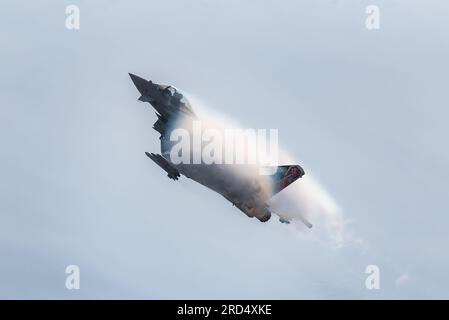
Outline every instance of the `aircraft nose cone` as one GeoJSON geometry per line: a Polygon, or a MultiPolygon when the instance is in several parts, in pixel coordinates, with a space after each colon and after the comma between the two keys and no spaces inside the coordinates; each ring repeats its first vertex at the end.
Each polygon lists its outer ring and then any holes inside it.
{"type": "Polygon", "coordinates": [[[141,78],[131,73],[128,73],[131,79],[134,81],[137,79],[139,79],[141,78]]]}
{"type": "Polygon", "coordinates": [[[145,89],[145,88],[148,82],[144,79],[131,73],[129,73],[129,75],[134,84],[138,90],[143,96],[145,89]]]}

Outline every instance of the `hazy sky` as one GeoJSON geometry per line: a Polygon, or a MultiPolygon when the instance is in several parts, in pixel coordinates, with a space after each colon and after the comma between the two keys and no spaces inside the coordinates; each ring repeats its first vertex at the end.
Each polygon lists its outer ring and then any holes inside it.
{"type": "Polygon", "coordinates": [[[0,298],[449,298],[448,255],[449,199],[449,90],[449,3],[442,1],[283,1],[137,1],[2,1],[0,12],[0,298]],[[344,231],[351,239],[337,248],[319,225],[306,232],[273,220],[265,224],[246,217],[218,195],[186,178],[174,183],[143,152],[159,152],[158,133],[151,128],[156,118],[152,109],[136,100],[139,96],[128,76],[128,71],[160,83],[171,84],[200,98],[209,107],[251,128],[278,128],[280,144],[330,193],[348,222],[344,231]],[[65,266],[73,264],[81,267],[81,290],[65,289],[65,266]],[[80,7],[80,31],[65,28],[65,7],[71,3],[80,7]],[[365,267],[373,264],[380,267],[380,290],[365,289],[365,267]],[[380,6],[380,30],[365,29],[366,8],[369,3],[380,6]]]}

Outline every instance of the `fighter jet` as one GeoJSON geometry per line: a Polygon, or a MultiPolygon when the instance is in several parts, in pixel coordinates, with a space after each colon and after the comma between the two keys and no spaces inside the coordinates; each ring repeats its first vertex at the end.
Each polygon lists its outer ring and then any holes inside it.
{"type": "MultiPolygon", "coordinates": [[[[235,170],[234,165],[220,164],[196,164],[184,163],[176,164],[171,161],[170,152],[174,142],[170,140],[170,133],[181,125],[188,128],[188,124],[198,119],[186,97],[173,86],[154,83],[133,74],[128,73],[140,94],[139,101],[148,102],[156,111],[157,120],[152,127],[160,134],[161,154],[144,152],[146,155],[165,171],[170,179],[177,180],[182,175],[195,181],[220,194],[249,217],[255,217],[262,222],[268,221],[273,214],[268,203],[270,198],[300,178],[305,174],[300,165],[285,165],[277,166],[274,174],[268,175],[262,179],[258,176],[248,174],[249,170],[235,170]]],[[[302,216],[301,221],[309,228],[313,227],[311,223],[302,216]]],[[[279,221],[283,223],[290,223],[289,219],[280,217],[279,221]]]]}

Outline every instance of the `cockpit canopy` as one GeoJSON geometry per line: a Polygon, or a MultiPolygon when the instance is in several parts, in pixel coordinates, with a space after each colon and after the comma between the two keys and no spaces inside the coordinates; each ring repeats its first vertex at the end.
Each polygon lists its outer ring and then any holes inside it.
{"type": "Polygon", "coordinates": [[[166,97],[173,103],[177,105],[178,103],[183,106],[192,113],[193,113],[192,109],[189,102],[186,97],[177,90],[174,86],[168,85],[159,85],[162,90],[162,94],[166,97]]]}
{"type": "Polygon", "coordinates": [[[178,91],[175,87],[171,86],[166,86],[163,90],[164,95],[169,96],[176,96],[174,95],[178,93],[178,91]]]}

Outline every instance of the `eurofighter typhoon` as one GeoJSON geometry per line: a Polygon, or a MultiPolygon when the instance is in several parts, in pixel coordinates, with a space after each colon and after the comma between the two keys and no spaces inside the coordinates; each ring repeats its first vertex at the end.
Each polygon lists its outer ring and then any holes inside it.
{"type": "MultiPolygon", "coordinates": [[[[173,131],[181,127],[190,132],[192,131],[192,123],[199,120],[185,96],[172,86],[157,84],[130,73],[130,77],[140,94],[139,101],[150,103],[156,111],[157,120],[152,127],[160,134],[161,154],[144,152],[146,155],[165,171],[170,179],[177,180],[182,175],[195,181],[220,194],[249,217],[255,217],[262,222],[268,221],[273,213],[270,209],[268,202],[270,198],[303,176],[305,171],[298,165],[285,165],[275,166],[271,175],[261,175],[239,164],[203,163],[175,163],[171,158],[170,153],[174,143],[170,138],[173,131]]],[[[312,224],[301,216],[301,220],[307,227],[311,228],[312,224]]],[[[280,222],[289,223],[289,219],[280,217],[280,222]]]]}

